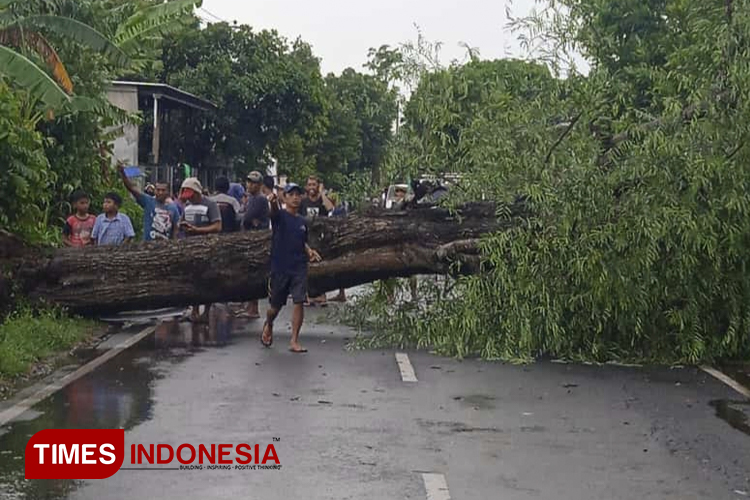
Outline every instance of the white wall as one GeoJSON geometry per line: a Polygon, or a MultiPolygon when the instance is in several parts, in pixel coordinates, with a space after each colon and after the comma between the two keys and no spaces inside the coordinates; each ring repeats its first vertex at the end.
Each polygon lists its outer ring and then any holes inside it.
{"type": "MultiPolygon", "coordinates": [[[[138,139],[139,135],[138,126],[128,124],[117,128],[120,129],[119,137],[114,141],[113,156],[112,161],[113,165],[120,161],[128,165],[138,165],[139,149],[138,139]]],[[[128,112],[138,112],[138,93],[136,88],[122,85],[118,85],[109,89],[107,93],[109,102],[115,106],[128,112]]],[[[115,130],[111,127],[108,131],[115,130]]]]}

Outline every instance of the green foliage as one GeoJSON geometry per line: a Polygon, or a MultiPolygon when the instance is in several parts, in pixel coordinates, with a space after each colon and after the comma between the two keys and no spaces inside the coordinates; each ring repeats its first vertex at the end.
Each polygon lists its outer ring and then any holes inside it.
{"type": "Polygon", "coordinates": [[[41,29],[50,31],[67,40],[87,47],[94,51],[102,54],[117,66],[126,66],[131,62],[123,50],[101,33],[92,27],[75,19],[63,16],[43,14],[41,15],[31,15],[19,19],[8,27],[16,25],[29,30],[37,30],[41,29]]]}
{"type": "Polygon", "coordinates": [[[44,35],[53,35],[63,43],[73,43],[89,49],[93,52],[105,56],[113,65],[121,67],[128,65],[129,60],[125,53],[104,35],[93,27],[72,17],[60,15],[61,6],[50,3],[31,1],[27,3],[11,2],[0,9],[0,73],[26,90],[32,102],[39,101],[49,108],[62,109],[69,101],[69,96],[65,93],[72,94],[73,86],[65,66],[57,54],[56,47],[44,35]],[[44,72],[51,71],[54,80],[44,72]]]}
{"type": "Polygon", "coordinates": [[[53,178],[48,161],[44,153],[44,138],[35,128],[35,122],[21,96],[11,90],[4,82],[0,81],[0,163],[3,167],[0,171],[0,226],[27,239],[38,241],[38,229],[45,205],[51,201],[51,194],[46,188],[53,178]]]}
{"type": "Polygon", "coordinates": [[[205,29],[198,29],[197,23],[167,37],[161,59],[162,70],[148,76],[195,93],[217,104],[221,110],[201,119],[180,121],[180,130],[168,130],[168,134],[181,138],[176,143],[186,142],[186,150],[174,151],[173,163],[190,156],[196,165],[233,164],[240,174],[253,169],[264,169],[273,157],[278,160],[281,172],[296,180],[317,172],[330,187],[340,188],[345,177],[356,171],[379,169],[392,136],[391,128],[397,113],[397,93],[384,78],[393,73],[392,67],[398,58],[386,48],[381,48],[379,62],[371,67],[378,72],[370,76],[348,68],[340,76],[330,75],[323,79],[320,74],[319,60],[313,55],[310,46],[300,40],[290,42],[273,31],[255,31],[249,26],[231,26],[225,23],[209,24],[205,29]],[[182,141],[188,134],[198,140],[182,141]],[[185,133],[184,121],[190,129],[185,133]]]}
{"type": "Polygon", "coordinates": [[[541,13],[524,24],[532,29],[527,41],[548,46],[547,56],[562,58],[570,48],[581,48],[590,59],[592,70],[586,77],[571,71],[565,80],[554,80],[530,64],[508,61],[482,62],[425,71],[409,104],[399,154],[415,168],[464,173],[457,200],[486,196],[498,202],[508,202],[523,194],[532,214],[511,229],[483,238],[484,274],[458,279],[449,297],[433,291],[431,305],[368,306],[383,317],[376,340],[431,347],[443,353],[525,361],[544,355],[579,360],[639,360],[692,363],[750,356],[750,283],[746,246],[750,242],[749,153],[746,144],[750,128],[750,72],[746,62],[750,51],[745,34],[750,32],[750,6],[747,1],[721,2],[611,2],[588,0],[551,2],[552,7],[567,7],[568,16],[541,13]]]}
{"type": "Polygon", "coordinates": [[[220,107],[220,111],[210,115],[206,121],[196,120],[190,133],[200,138],[188,155],[195,158],[196,165],[233,163],[242,172],[265,167],[272,157],[284,158],[283,170],[295,176],[310,168],[314,144],[325,129],[323,84],[318,61],[313,55],[309,46],[300,40],[290,43],[273,31],[255,31],[249,26],[231,26],[225,23],[217,23],[200,30],[193,26],[167,38],[164,44],[160,80],[209,99],[220,107]]]}
{"type": "MultiPolygon", "coordinates": [[[[450,172],[478,174],[476,162],[469,161],[468,155],[475,154],[477,147],[484,147],[486,140],[504,141],[506,147],[515,148],[508,134],[524,134],[522,130],[512,130],[516,124],[528,121],[530,113],[550,113],[552,104],[557,98],[559,83],[554,80],[544,66],[513,60],[475,61],[425,74],[406,106],[403,133],[413,139],[410,155],[419,160],[413,167],[412,175],[450,172]],[[487,127],[505,131],[504,136],[493,138],[489,137],[487,127]]],[[[490,174],[496,169],[491,165],[482,165],[488,168],[490,174]]],[[[509,149],[506,154],[514,154],[509,149]]]]}
{"type": "Polygon", "coordinates": [[[23,307],[12,313],[0,326],[0,378],[9,378],[26,373],[33,364],[59,352],[68,349],[92,334],[96,325],[93,322],[68,316],[65,312],[55,308],[35,309],[28,307],[23,307]]]}
{"type": "Polygon", "coordinates": [[[353,172],[347,175],[340,174],[332,176],[330,184],[338,187],[336,191],[340,194],[339,201],[346,201],[350,203],[350,209],[355,210],[367,206],[372,195],[374,194],[371,179],[371,172],[368,170],[362,170],[353,172]]]}
{"type": "Polygon", "coordinates": [[[69,101],[69,96],[41,68],[28,58],[10,48],[0,45],[0,74],[10,79],[23,88],[27,88],[32,97],[49,106],[59,108],[69,101]]]}
{"type": "Polygon", "coordinates": [[[392,126],[397,117],[397,94],[395,89],[389,88],[388,83],[376,75],[361,74],[348,67],[340,76],[330,75],[326,78],[326,90],[329,96],[328,125],[326,132],[319,144],[317,154],[317,170],[327,178],[337,172],[345,175],[365,171],[378,171],[384,162],[386,154],[386,149],[392,139],[392,126]]]}

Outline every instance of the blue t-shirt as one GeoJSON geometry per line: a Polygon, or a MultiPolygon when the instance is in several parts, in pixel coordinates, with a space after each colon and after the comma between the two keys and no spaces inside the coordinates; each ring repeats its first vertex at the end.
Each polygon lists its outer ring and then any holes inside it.
{"type": "Polygon", "coordinates": [[[120,245],[124,240],[135,236],[131,221],[128,216],[122,213],[118,213],[111,219],[107,218],[106,214],[102,213],[97,216],[91,236],[98,246],[120,245]]]}
{"type": "Polygon", "coordinates": [[[171,239],[173,234],[174,225],[178,223],[181,217],[178,208],[173,204],[164,204],[160,203],[153,197],[143,193],[136,197],[137,202],[144,210],[144,232],[143,236],[145,241],[171,239]]]}
{"type": "Polygon", "coordinates": [[[308,230],[305,219],[298,215],[293,215],[284,210],[280,210],[271,219],[272,227],[271,272],[291,275],[306,274],[309,259],[305,247],[307,242],[308,230]]]}

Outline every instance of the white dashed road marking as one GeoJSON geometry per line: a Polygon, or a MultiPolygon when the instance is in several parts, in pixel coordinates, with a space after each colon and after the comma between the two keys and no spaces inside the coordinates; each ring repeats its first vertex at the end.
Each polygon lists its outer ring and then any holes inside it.
{"type": "Polygon", "coordinates": [[[750,398],[750,390],[739,383],[730,377],[720,371],[710,367],[706,366],[701,366],[701,369],[707,373],[713,376],[747,398],[750,398]]]}
{"type": "Polygon", "coordinates": [[[430,473],[423,473],[422,476],[427,496],[427,500],[450,500],[450,496],[446,480],[444,474],[430,473]]]}
{"type": "Polygon", "coordinates": [[[0,426],[4,425],[21,415],[33,406],[40,402],[64,387],[92,371],[96,368],[138,342],[153,332],[155,328],[154,326],[149,326],[134,336],[129,338],[83,366],[54,383],[48,385],[42,388],[37,392],[0,413],[0,426]]]}
{"type": "Polygon", "coordinates": [[[396,353],[395,355],[398,366],[402,377],[402,381],[407,382],[417,382],[416,375],[408,357],[407,353],[396,353]]]}

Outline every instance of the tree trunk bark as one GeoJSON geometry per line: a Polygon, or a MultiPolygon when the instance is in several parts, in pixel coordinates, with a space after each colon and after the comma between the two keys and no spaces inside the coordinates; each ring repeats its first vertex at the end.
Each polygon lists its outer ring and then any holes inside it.
{"type": "MultiPolygon", "coordinates": [[[[29,248],[19,252],[17,243],[0,258],[5,264],[6,286],[11,281],[18,293],[32,299],[40,299],[63,306],[82,314],[103,314],[129,310],[257,299],[267,296],[271,231],[259,231],[196,237],[181,241],[137,243],[123,246],[79,249],[66,248],[49,251],[29,248]]],[[[525,212],[520,202],[509,207],[511,216],[501,220],[496,217],[496,206],[487,204],[466,205],[454,215],[443,209],[419,208],[402,211],[377,211],[341,218],[315,219],[309,223],[309,245],[320,252],[324,262],[309,265],[309,290],[311,295],[392,277],[454,272],[469,273],[479,271],[479,259],[476,241],[482,235],[515,225],[525,212]]],[[[4,246],[0,234],[0,250],[4,246]]]]}

